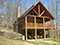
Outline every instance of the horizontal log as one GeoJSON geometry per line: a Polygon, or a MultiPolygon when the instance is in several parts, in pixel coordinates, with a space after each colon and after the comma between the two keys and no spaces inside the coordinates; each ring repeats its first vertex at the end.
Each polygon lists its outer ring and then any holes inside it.
{"type": "MultiPolygon", "coordinates": [[[[41,18],[45,17],[43,18],[49,18],[51,17],[43,16],[40,16],[40,19],[41,18]]],[[[27,16],[33,17],[36,15],[29,15],[27,16]]],[[[35,16],[38,17],[39,17],[39,16],[35,16]]]]}

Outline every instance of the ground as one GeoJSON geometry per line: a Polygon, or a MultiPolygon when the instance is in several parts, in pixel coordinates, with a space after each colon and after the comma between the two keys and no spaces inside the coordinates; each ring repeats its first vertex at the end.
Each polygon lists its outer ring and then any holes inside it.
{"type": "Polygon", "coordinates": [[[13,40],[5,38],[1,36],[0,37],[0,45],[60,45],[60,40],[56,39],[45,39],[41,40],[29,41],[17,40],[13,40]]]}

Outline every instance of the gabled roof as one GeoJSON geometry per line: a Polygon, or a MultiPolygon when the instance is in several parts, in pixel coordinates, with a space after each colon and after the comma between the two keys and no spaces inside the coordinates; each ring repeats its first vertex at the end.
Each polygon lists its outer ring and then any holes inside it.
{"type": "Polygon", "coordinates": [[[45,10],[45,14],[44,12],[43,16],[47,16],[53,19],[54,19],[54,18],[44,6],[41,2],[38,2],[35,6],[33,5],[24,13],[18,18],[18,19],[23,17],[27,15],[26,14],[30,12],[31,11],[33,10],[31,9],[35,9],[38,13],[38,3],[40,5],[40,9],[41,9],[40,13],[45,10]]]}

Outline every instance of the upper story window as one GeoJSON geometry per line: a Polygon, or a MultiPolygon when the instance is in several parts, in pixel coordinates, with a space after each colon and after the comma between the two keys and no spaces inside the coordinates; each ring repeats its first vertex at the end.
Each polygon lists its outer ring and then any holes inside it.
{"type": "Polygon", "coordinates": [[[32,19],[34,17],[29,17],[29,19],[32,19]]]}

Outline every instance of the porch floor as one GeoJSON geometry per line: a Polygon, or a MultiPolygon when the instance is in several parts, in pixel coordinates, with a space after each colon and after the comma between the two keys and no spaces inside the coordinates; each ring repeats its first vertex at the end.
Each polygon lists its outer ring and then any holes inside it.
{"type": "MultiPolygon", "coordinates": [[[[27,41],[37,41],[34,39],[27,39],[27,41]]],[[[42,39],[36,39],[39,40],[44,40],[44,38],[42,39]]],[[[54,39],[52,38],[45,38],[48,39],[54,39]]]]}

